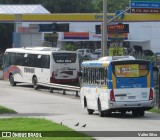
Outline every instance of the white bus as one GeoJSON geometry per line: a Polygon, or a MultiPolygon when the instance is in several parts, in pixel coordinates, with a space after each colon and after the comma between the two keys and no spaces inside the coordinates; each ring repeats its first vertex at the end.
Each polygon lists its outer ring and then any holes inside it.
{"type": "Polygon", "coordinates": [[[81,105],[86,108],[87,108],[88,114],[93,114],[94,111],[98,111],[100,116],[102,117],[106,114],[111,115],[112,112],[121,112],[122,114],[126,114],[126,112],[132,111],[133,116],[144,116],[145,110],[151,109],[154,105],[154,84],[153,77],[152,64],[150,61],[142,60],[136,60],[130,56],[116,56],[114,57],[105,57],[99,60],[82,62],[81,68],[82,66],[81,81],[81,89],[80,93],[81,105]]]}
{"type": "Polygon", "coordinates": [[[3,67],[3,79],[5,80],[9,79],[11,85],[14,86],[18,83],[24,82],[33,84],[36,89],[37,86],[37,82],[50,83],[68,84],[77,83],[79,82],[78,77],[79,67],[79,63],[78,56],[76,52],[66,51],[62,51],[49,47],[35,47],[31,48],[14,48],[6,49],[4,56],[3,67]]]}

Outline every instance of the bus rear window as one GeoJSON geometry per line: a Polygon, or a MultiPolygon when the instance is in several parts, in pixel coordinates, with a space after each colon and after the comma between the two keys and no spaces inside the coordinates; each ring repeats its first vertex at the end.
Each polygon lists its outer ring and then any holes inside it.
{"type": "Polygon", "coordinates": [[[115,65],[114,68],[114,72],[116,77],[126,77],[124,78],[129,77],[142,77],[147,76],[149,69],[149,65],[145,64],[122,64],[120,65],[115,65]]]}
{"type": "Polygon", "coordinates": [[[75,53],[54,53],[53,56],[55,62],[58,63],[75,63],[76,62],[76,58],[77,54],[75,53]]]}

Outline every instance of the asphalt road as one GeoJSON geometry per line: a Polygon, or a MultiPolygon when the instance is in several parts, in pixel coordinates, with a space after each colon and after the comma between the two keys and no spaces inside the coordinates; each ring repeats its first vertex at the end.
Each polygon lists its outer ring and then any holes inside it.
{"type": "MultiPolygon", "coordinates": [[[[125,116],[120,116],[122,115],[117,113],[109,117],[100,118],[97,112],[92,115],[88,115],[86,110],[81,107],[79,98],[72,95],[62,95],[62,91],[56,91],[56,93],[50,93],[45,89],[38,91],[34,91],[32,87],[26,84],[18,85],[14,87],[11,87],[8,82],[0,80],[0,104],[9,108],[16,110],[19,113],[16,115],[12,115],[10,116],[26,117],[36,117],[45,118],[56,122],[61,123],[77,131],[114,131],[110,133],[119,133],[115,131],[123,131],[127,133],[123,135],[129,135],[127,131],[151,131],[156,133],[156,131],[160,131],[160,114],[153,113],[147,112],[144,117],[134,117],[129,113],[125,116]],[[81,126],[86,124],[85,129],[81,126]],[[79,126],[75,126],[78,122],[79,126]]],[[[155,139],[160,139],[157,137],[139,137],[141,138],[135,136],[135,138],[131,137],[108,137],[96,138],[99,139],[104,139],[111,140],[115,139],[119,140],[120,139],[125,140],[132,139],[136,140],[137,139],[146,139],[150,140],[155,139]]],[[[1,117],[10,117],[5,114],[0,116],[1,117]]],[[[74,92],[69,94],[75,94],[74,92]]]]}

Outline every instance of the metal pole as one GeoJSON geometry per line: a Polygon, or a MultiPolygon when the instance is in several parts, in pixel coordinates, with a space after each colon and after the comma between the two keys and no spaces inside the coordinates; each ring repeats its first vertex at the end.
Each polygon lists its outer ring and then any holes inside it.
{"type": "Polygon", "coordinates": [[[101,57],[105,56],[103,54],[104,50],[103,45],[103,31],[102,26],[103,28],[103,23],[102,21],[101,30],[101,57]]]}
{"type": "Polygon", "coordinates": [[[103,29],[102,27],[103,31],[103,38],[102,51],[102,55],[103,57],[107,55],[108,54],[107,51],[108,53],[107,46],[107,0],[103,0],[103,29]]]}
{"type": "Polygon", "coordinates": [[[126,12],[131,9],[130,7],[126,9],[122,12],[108,21],[107,24],[113,21],[120,16],[126,12]]]}

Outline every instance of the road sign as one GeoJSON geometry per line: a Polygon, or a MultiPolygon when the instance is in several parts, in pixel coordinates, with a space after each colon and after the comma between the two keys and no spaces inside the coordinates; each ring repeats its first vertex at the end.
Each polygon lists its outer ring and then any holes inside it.
{"type": "Polygon", "coordinates": [[[131,13],[160,13],[160,7],[159,9],[155,9],[145,8],[131,8],[131,13]]]}
{"type": "Polygon", "coordinates": [[[131,0],[131,2],[138,2],[136,1],[141,2],[143,1],[144,2],[160,2],[160,0],[131,0]]]}
{"type": "MultiPolygon", "coordinates": [[[[129,33],[129,24],[111,24],[113,25],[108,25],[107,28],[107,33],[129,33]]],[[[96,34],[101,34],[101,29],[102,29],[101,25],[95,25],[96,34]]]]}
{"type": "Polygon", "coordinates": [[[124,48],[120,47],[110,47],[109,50],[109,56],[123,56],[124,54],[124,48]]]}
{"type": "Polygon", "coordinates": [[[160,0],[131,0],[131,5],[130,3],[131,7],[131,13],[160,13],[160,0]]]}
{"type": "Polygon", "coordinates": [[[160,2],[141,2],[137,1],[139,2],[131,2],[131,8],[160,8],[160,2]]]}

